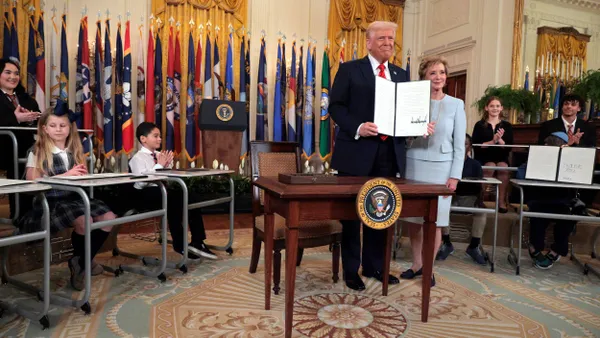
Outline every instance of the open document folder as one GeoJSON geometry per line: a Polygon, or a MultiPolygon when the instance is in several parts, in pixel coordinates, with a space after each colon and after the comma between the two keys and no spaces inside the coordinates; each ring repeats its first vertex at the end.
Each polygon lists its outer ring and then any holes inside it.
{"type": "Polygon", "coordinates": [[[427,125],[430,119],[430,80],[394,83],[381,77],[376,77],[375,96],[375,107],[374,122],[377,126],[379,134],[387,135],[396,137],[419,136],[424,136],[427,132],[427,125]]]}

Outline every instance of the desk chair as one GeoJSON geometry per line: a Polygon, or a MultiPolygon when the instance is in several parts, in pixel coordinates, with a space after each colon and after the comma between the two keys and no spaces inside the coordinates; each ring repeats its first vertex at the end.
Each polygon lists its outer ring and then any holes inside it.
{"type": "MultiPolygon", "coordinates": [[[[300,151],[299,144],[294,142],[268,142],[256,141],[251,143],[252,180],[254,181],[261,176],[276,176],[280,173],[300,173],[300,151]]],[[[296,266],[300,265],[304,249],[308,248],[332,245],[332,267],[334,284],[338,281],[342,224],[338,221],[300,221],[298,245],[299,249],[296,266]]],[[[261,244],[264,240],[264,212],[263,208],[264,192],[253,186],[252,206],[253,212],[253,232],[252,253],[249,272],[254,273],[256,272],[261,249],[261,244]]],[[[274,270],[273,279],[273,292],[278,295],[280,290],[281,256],[281,250],[285,248],[285,237],[286,221],[282,216],[275,214],[273,265],[274,270]]]]}

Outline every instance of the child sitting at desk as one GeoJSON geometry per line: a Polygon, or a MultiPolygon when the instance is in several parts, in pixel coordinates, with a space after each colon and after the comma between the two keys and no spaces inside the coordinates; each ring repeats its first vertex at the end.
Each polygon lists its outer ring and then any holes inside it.
{"type": "MultiPolygon", "coordinates": [[[[568,255],[568,239],[577,222],[565,220],[555,220],[542,218],[530,217],[529,253],[535,267],[541,269],[548,269],[563,256],[568,255]],[[550,222],[554,222],[554,243],[550,246],[551,250],[544,254],[546,229],[550,222]]],[[[572,189],[535,187],[527,187],[524,192],[524,198],[530,212],[554,213],[559,214],[572,214],[573,200],[577,193],[572,189]]],[[[568,146],[569,138],[565,132],[558,131],[545,138],[544,145],[561,147],[568,146]]],[[[525,179],[527,162],[518,168],[516,179],[525,179]]]]}
{"type": "MultiPolygon", "coordinates": [[[[486,223],[486,214],[480,213],[475,213],[473,217],[471,241],[465,253],[472,258],[477,263],[482,265],[486,264],[486,260],[479,247],[486,223]]],[[[481,192],[482,188],[481,184],[459,182],[456,191],[456,195],[453,199],[452,206],[473,207],[478,207],[481,201],[481,192]]],[[[465,142],[465,161],[463,166],[462,177],[465,178],[479,179],[483,178],[483,172],[481,164],[476,160],[472,159],[469,155],[472,149],[472,140],[470,135],[466,133],[465,142]]],[[[444,260],[455,251],[450,239],[450,227],[442,228],[442,244],[436,256],[436,260],[444,260]]]]}
{"type": "MultiPolygon", "coordinates": [[[[161,147],[161,140],[160,131],[155,124],[148,122],[143,122],[136,128],[136,136],[142,147],[132,158],[129,163],[131,172],[138,175],[152,173],[158,169],[171,168],[173,164],[173,152],[160,152],[156,151],[161,147]]],[[[183,202],[183,196],[181,191],[169,188],[167,202],[167,216],[174,249],[177,253],[183,254],[183,228],[182,224],[183,202]]],[[[189,258],[196,259],[200,256],[212,259],[218,258],[204,243],[206,236],[202,216],[200,209],[193,209],[188,212],[189,227],[192,235],[192,239],[189,247],[189,258]]],[[[136,183],[134,191],[138,192],[139,197],[133,199],[138,202],[147,201],[152,202],[138,206],[143,209],[147,208],[156,209],[161,207],[161,194],[159,188],[153,184],[136,183]]],[[[196,203],[201,199],[190,191],[188,198],[188,203],[196,203]]]]}
{"type": "MultiPolygon", "coordinates": [[[[37,137],[33,151],[29,153],[26,165],[26,179],[31,180],[46,176],[80,176],[88,174],[82,147],[75,123],[70,121],[71,112],[58,117],[51,107],[39,118],[37,137]]],[[[84,245],[85,222],[84,220],[85,206],[83,201],[77,193],[52,189],[46,193],[50,212],[50,225],[52,231],[58,231],[70,227],[74,227],[71,238],[74,251],[74,255],[68,262],[71,275],[70,280],[71,286],[76,290],[81,291],[84,287],[84,270],[85,266],[84,245]]],[[[22,232],[26,233],[40,231],[40,221],[43,213],[41,205],[36,201],[30,211],[21,217],[16,222],[22,232]]],[[[90,215],[93,221],[103,221],[117,218],[102,201],[90,198],[90,215]]],[[[110,226],[91,231],[91,260],[97,254],[108,237],[111,230],[110,226]]],[[[92,261],[92,275],[100,275],[103,271],[103,267],[92,261]]]]}

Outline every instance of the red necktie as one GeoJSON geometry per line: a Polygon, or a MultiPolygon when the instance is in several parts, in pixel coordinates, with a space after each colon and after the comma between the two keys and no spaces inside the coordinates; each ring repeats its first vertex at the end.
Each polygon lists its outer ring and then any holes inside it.
{"type": "Polygon", "coordinates": [[[17,99],[16,94],[10,94],[6,93],[6,94],[8,98],[14,106],[16,108],[19,104],[17,99]]]}
{"type": "Polygon", "coordinates": [[[157,164],[158,163],[156,153],[154,152],[152,152],[152,156],[154,161],[154,164],[157,164]]]}
{"type": "Polygon", "coordinates": [[[573,125],[571,124],[568,125],[568,129],[567,133],[569,138],[572,138],[573,136],[573,125]]]}
{"type": "MultiPolygon", "coordinates": [[[[385,72],[385,66],[384,64],[380,64],[377,68],[379,71],[378,76],[383,78],[386,79],[387,79],[385,72]]],[[[386,140],[388,136],[386,135],[380,135],[381,140],[385,141],[386,140]]]]}

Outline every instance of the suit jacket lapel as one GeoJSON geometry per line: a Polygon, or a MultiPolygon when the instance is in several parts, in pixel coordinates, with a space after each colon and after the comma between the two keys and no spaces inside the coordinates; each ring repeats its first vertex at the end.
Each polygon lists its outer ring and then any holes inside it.
{"type": "Polygon", "coordinates": [[[368,57],[364,57],[364,58],[360,60],[360,69],[368,84],[374,89],[375,85],[375,78],[374,73],[369,60],[368,57]]]}
{"type": "Polygon", "coordinates": [[[389,63],[388,62],[389,73],[390,71],[391,80],[394,82],[399,82],[401,81],[400,72],[397,71],[395,66],[394,66],[389,63]]]}

